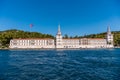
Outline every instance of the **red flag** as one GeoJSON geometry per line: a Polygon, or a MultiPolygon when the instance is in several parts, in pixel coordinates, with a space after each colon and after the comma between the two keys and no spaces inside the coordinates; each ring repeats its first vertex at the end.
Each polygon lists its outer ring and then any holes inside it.
{"type": "Polygon", "coordinates": [[[34,27],[33,26],[33,24],[30,24],[30,28],[34,27]]]}

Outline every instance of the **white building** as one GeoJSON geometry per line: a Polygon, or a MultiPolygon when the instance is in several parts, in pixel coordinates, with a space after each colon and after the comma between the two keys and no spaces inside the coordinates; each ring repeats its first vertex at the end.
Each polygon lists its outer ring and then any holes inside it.
{"type": "Polygon", "coordinates": [[[87,38],[71,39],[63,39],[62,36],[60,29],[60,24],[58,27],[58,31],[56,36],[56,40],[52,39],[14,39],[10,40],[10,46],[8,47],[13,48],[111,48],[115,47],[113,45],[113,35],[111,34],[110,27],[108,27],[107,32],[106,38],[105,39],[99,38],[87,38]]]}
{"type": "Polygon", "coordinates": [[[10,41],[10,48],[55,48],[54,39],[13,39],[11,40],[10,41]]]}

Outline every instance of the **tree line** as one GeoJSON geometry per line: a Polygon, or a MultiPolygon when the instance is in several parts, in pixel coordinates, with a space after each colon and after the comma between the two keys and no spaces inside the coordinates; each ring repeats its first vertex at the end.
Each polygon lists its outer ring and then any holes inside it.
{"type": "MultiPolygon", "coordinates": [[[[108,33],[104,32],[103,33],[95,34],[93,34],[81,36],[75,35],[77,36],[69,36],[66,34],[62,37],[65,38],[106,38],[106,34],[108,33]]],[[[120,31],[112,31],[112,32],[114,39],[114,46],[120,46],[120,31]]]]}
{"type": "MultiPolygon", "coordinates": [[[[14,29],[10,30],[0,31],[0,48],[3,48],[8,47],[11,39],[15,39],[26,38],[48,38],[55,39],[55,37],[53,35],[40,33],[36,32],[31,32],[19,30],[14,29]]],[[[106,38],[106,33],[100,33],[98,34],[93,34],[81,36],[75,35],[77,36],[69,36],[66,34],[62,37],[65,38],[106,38]]],[[[114,36],[114,45],[116,46],[120,46],[120,31],[113,31],[112,33],[114,36]]]]}
{"type": "Polygon", "coordinates": [[[3,48],[8,47],[11,39],[15,39],[26,38],[53,38],[55,37],[49,34],[44,34],[36,32],[31,32],[19,30],[13,29],[11,30],[0,31],[0,48],[3,48]]]}

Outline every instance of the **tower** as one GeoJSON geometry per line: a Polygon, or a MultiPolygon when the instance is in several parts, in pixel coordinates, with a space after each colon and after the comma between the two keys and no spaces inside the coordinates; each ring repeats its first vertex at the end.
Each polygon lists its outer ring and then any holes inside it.
{"type": "Polygon", "coordinates": [[[113,35],[110,30],[110,27],[108,27],[107,30],[107,37],[106,35],[107,44],[112,45],[113,45],[113,35]]]}
{"type": "Polygon", "coordinates": [[[63,48],[62,39],[62,35],[60,29],[60,25],[58,25],[58,31],[56,35],[56,48],[63,48]]]}

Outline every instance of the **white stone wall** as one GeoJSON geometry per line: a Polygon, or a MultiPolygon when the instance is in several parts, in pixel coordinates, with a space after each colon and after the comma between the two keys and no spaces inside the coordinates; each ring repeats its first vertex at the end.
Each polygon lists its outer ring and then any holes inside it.
{"type": "Polygon", "coordinates": [[[62,36],[58,34],[57,36],[56,34],[56,46],[55,44],[56,48],[63,48],[63,41],[62,36]]]}
{"type": "Polygon", "coordinates": [[[55,40],[53,39],[14,39],[10,41],[10,46],[8,47],[13,48],[110,48],[115,47],[111,44],[107,44],[107,43],[106,39],[91,39],[87,38],[77,39],[61,39],[59,38],[56,43],[58,44],[56,46],[55,44],[55,40]],[[59,41],[60,39],[60,43],[59,41]]]}
{"type": "Polygon", "coordinates": [[[89,39],[91,47],[98,48],[106,48],[107,43],[106,39],[89,39]]]}
{"type": "Polygon", "coordinates": [[[79,48],[79,39],[63,39],[63,47],[66,48],[79,48]]]}
{"type": "Polygon", "coordinates": [[[10,46],[8,47],[13,48],[55,48],[54,39],[14,39],[10,41],[10,46]]]}

